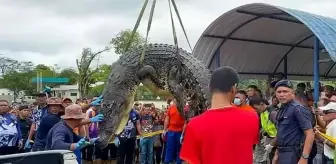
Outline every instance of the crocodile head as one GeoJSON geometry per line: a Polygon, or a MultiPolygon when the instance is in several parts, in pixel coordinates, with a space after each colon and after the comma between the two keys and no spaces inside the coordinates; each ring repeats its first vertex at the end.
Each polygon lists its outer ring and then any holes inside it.
{"type": "Polygon", "coordinates": [[[130,91],[128,92],[120,88],[119,89],[115,89],[113,93],[106,93],[104,97],[104,99],[99,109],[100,113],[104,114],[104,118],[103,122],[99,125],[99,137],[98,141],[99,147],[103,148],[107,146],[109,141],[113,141],[115,135],[120,134],[123,130],[127,123],[129,118],[129,113],[132,108],[134,101],[135,93],[134,91],[130,91]]]}

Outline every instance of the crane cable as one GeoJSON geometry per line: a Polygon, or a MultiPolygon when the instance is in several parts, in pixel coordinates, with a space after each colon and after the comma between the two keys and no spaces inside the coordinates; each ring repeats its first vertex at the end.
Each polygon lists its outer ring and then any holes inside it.
{"type": "MultiPolygon", "coordinates": [[[[182,22],[182,20],[178,11],[177,6],[175,2],[175,0],[168,0],[170,12],[171,19],[172,25],[173,34],[174,42],[176,48],[177,54],[176,52],[177,58],[177,64],[179,68],[181,65],[180,57],[178,49],[178,44],[177,40],[176,31],[174,23],[171,4],[174,8],[176,14],[178,18],[184,34],[190,49],[192,51],[191,45],[188,38],[186,31],[182,22]]],[[[145,10],[146,10],[147,5],[149,0],[145,0],[144,5],[143,5],[135,25],[133,29],[130,37],[126,45],[125,52],[124,52],[125,54],[128,50],[133,40],[139,26],[145,10]]],[[[156,2],[156,0],[153,0],[149,17],[147,28],[146,37],[142,53],[140,59],[140,63],[142,64],[143,62],[147,46],[148,37],[151,26],[155,8],[156,2]]]]}

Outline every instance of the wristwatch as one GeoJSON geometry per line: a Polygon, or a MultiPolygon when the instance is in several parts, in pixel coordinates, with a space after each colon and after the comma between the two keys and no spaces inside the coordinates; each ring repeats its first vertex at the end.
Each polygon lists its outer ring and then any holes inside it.
{"type": "Polygon", "coordinates": [[[309,155],[305,154],[302,154],[301,158],[302,157],[304,159],[309,159],[309,155]]]}

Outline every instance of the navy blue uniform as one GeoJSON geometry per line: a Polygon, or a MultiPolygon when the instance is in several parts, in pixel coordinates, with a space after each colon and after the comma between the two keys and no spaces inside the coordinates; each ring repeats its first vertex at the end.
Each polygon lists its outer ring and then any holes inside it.
{"type": "Polygon", "coordinates": [[[296,164],[301,157],[303,145],[305,139],[304,130],[312,129],[311,118],[309,113],[304,106],[294,101],[284,105],[279,112],[277,118],[278,123],[277,124],[278,133],[277,134],[277,141],[278,151],[279,155],[278,164],[296,164]]]}
{"type": "Polygon", "coordinates": [[[64,121],[60,121],[62,122],[57,123],[49,132],[47,136],[46,145],[45,150],[70,150],[70,147],[72,143],[77,143],[82,137],[79,136],[74,133],[71,127],[69,127],[64,121]]]}
{"type": "Polygon", "coordinates": [[[56,124],[61,120],[60,116],[52,114],[53,113],[46,112],[42,117],[41,119],[39,128],[38,128],[36,137],[34,142],[33,151],[43,151],[45,147],[46,143],[46,141],[48,133],[52,127],[56,124]]]}

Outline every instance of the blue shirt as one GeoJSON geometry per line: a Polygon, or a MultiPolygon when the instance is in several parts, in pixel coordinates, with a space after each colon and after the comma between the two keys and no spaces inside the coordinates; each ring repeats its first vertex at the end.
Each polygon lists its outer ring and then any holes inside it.
{"type": "Polygon", "coordinates": [[[18,141],[22,139],[21,131],[20,129],[20,125],[15,115],[7,113],[3,115],[0,115],[0,147],[6,147],[17,146],[18,141]]]}
{"type": "Polygon", "coordinates": [[[304,106],[294,101],[291,102],[283,106],[278,113],[277,120],[277,130],[278,128],[277,137],[277,145],[285,147],[286,146],[297,146],[303,143],[305,138],[304,132],[305,130],[312,129],[311,119],[309,114],[307,110],[306,110],[304,106]]]}
{"type": "Polygon", "coordinates": [[[133,108],[129,114],[129,119],[123,131],[120,135],[121,138],[132,138],[136,137],[136,123],[139,119],[140,121],[140,116],[133,108]]]}
{"type": "Polygon", "coordinates": [[[42,117],[40,121],[40,125],[37,131],[37,134],[34,143],[34,149],[38,150],[43,150],[45,147],[47,137],[48,133],[52,127],[56,124],[61,120],[60,116],[52,114],[53,113],[46,112],[42,117]]]}
{"type": "Polygon", "coordinates": [[[40,124],[40,121],[42,117],[47,111],[47,106],[43,107],[42,108],[38,106],[38,107],[35,108],[32,113],[32,122],[35,123],[36,127],[35,130],[37,130],[40,124]]]}
{"type": "Polygon", "coordinates": [[[74,133],[72,128],[71,128],[63,121],[61,121],[55,125],[49,132],[47,136],[46,145],[45,150],[70,150],[70,147],[72,143],[77,143],[82,137],[79,136],[74,133]]]}

